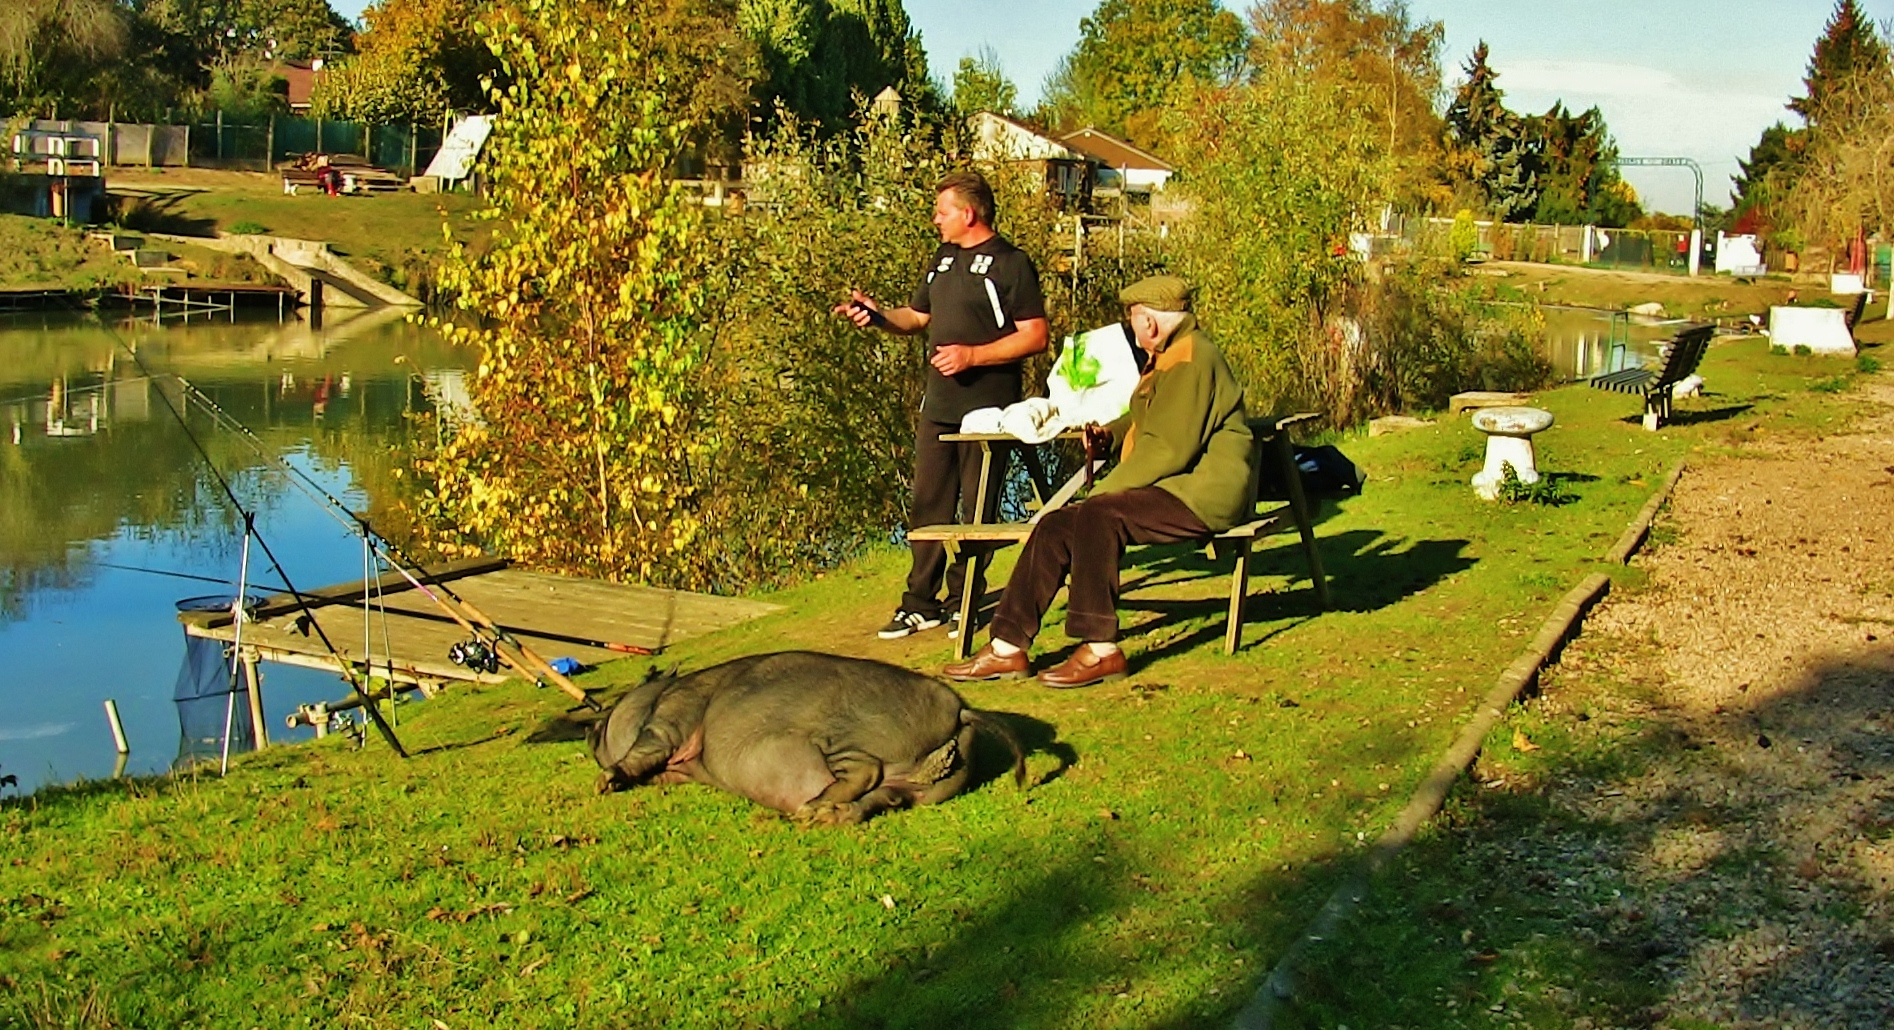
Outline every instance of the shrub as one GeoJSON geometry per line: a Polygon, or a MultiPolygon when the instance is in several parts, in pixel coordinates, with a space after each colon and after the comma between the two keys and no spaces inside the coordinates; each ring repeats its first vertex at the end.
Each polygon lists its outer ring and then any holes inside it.
{"type": "Polygon", "coordinates": [[[1575,502],[1579,498],[1551,475],[1544,475],[1530,483],[1522,482],[1511,462],[1502,462],[1502,478],[1498,490],[1498,499],[1507,504],[1529,503],[1557,507],[1575,502]]]}
{"type": "Polygon", "coordinates": [[[237,222],[231,225],[228,231],[234,234],[245,235],[263,235],[269,232],[267,227],[255,221],[246,219],[237,222]]]}
{"type": "MultiPolygon", "coordinates": [[[[904,518],[911,488],[915,418],[925,381],[924,338],[860,331],[830,311],[854,286],[889,307],[905,303],[939,239],[929,220],[935,183],[956,165],[930,126],[896,118],[861,117],[852,133],[824,139],[785,113],[768,136],[750,140],[750,198],[743,210],[715,225],[730,292],[714,312],[716,346],[707,369],[717,435],[722,444],[710,479],[719,485],[705,501],[706,550],[716,555],[711,581],[732,587],[834,564],[870,541],[887,540],[904,518]]],[[[1039,269],[1053,338],[1120,319],[1116,290],[1155,266],[1144,240],[1134,236],[1122,261],[1115,255],[1090,260],[1074,275],[1057,231],[1060,216],[1048,206],[1033,175],[1002,166],[984,169],[995,188],[1000,232],[1032,256],[1039,269]]],[[[1049,353],[1027,363],[1029,385],[1041,381],[1052,363],[1049,353]]]]}
{"type": "Polygon", "coordinates": [[[1450,249],[1456,261],[1464,262],[1473,255],[1478,245],[1478,231],[1471,211],[1463,208],[1456,213],[1448,237],[1450,249]]]}

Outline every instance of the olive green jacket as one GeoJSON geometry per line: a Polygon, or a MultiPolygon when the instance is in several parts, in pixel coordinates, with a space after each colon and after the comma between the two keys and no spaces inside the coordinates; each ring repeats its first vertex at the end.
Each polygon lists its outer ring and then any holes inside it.
{"type": "Polygon", "coordinates": [[[1254,500],[1250,495],[1252,436],[1247,423],[1242,390],[1210,336],[1199,327],[1193,315],[1187,314],[1170,336],[1162,341],[1132,397],[1128,412],[1110,427],[1119,446],[1119,464],[1092,490],[1096,495],[1156,485],[1177,497],[1214,532],[1221,532],[1248,520],[1254,500]]]}

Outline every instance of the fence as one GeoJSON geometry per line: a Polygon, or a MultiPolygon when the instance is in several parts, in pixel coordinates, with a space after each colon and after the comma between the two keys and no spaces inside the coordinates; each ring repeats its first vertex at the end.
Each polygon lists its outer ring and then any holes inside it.
{"type": "MultiPolygon", "coordinates": [[[[1543,263],[1568,263],[1620,269],[1689,274],[1691,231],[1637,230],[1579,226],[1477,221],[1477,251],[1493,259],[1543,263]]],[[[1397,230],[1412,243],[1422,234],[1445,234],[1451,231],[1453,220],[1442,218],[1408,218],[1397,230]]],[[[1701,267],[1714,267],[1714,239],[1706,240],[1701,267]]]]}
{"type": "Polygon", "coordinates": [[[410,123],[372,124],[299,117],[271,117],[261,124],[242,124],[226,121],[220,115],[212,120],[174,125],[36,119],[29,128],[42,131],[86,133],[102,139],[102,159],[107,166],[177,167],[191,166],[268,171],[294,156],[310,152],[359,155],[372,164],[412,176],[419,173],[441,147],[442,127],[410,123]]]}

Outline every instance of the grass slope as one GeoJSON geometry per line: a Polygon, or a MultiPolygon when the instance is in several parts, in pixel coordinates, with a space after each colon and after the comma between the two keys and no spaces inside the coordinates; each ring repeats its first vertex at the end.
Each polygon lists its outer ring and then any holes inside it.
{"type": "MultiPolygon", "coordinates": [[[[520,685],[458,691],[401,710],[401,730],[417,758],[400,763],[375,741],[359,753],[338,739],[245,757],[226,780],[190,776],[49,790],[0,803],[0,1025],[535,1026],[958,1026],[1187,1027],[1227,1020],[1360,851],[1387,824],[1497,672],[1525,644],[1558,596],[1588,570],[1678,459],[1748,433],[1824,433],[1851,411],[1849,393],[1810,389],[1851,373],[1843,361],[1773,356],[1748,341],[1714,349],[1704,364],[1715,396],[1682,402],[1678,424],[1654,435],[1636,426],[1636,399],[1572,387],[1541,395],[1560,423],[1539,438],[1541,467],[1560,474],[1580,499],[1560,508],[1481,504],[1466,485],[1481,460],[1481,439],[1462,419],[1397,435],[1340,441],[1372,478],[1363,496],[1325,509],[1319,532],[1340,610],[1316,611],[1291,536],[1262,553],[1243,651],[1221,655],[1222,570],[1174,549],[1134,552],[1126,600],[1131,679],[1089,691],[1053,692],[1018,683],[969,687],[974,704],[1008,713],[1033,747],[1030,791],[999,780],[940,807],[894,814],[857,829],[804,833],[741,800],[693,787],[593,796],[591,762],[560,721],[561,698],[520,685]]],[[[786,612],[675,648],[662,659],[692,668],[735,655],[799,646],[856,653],[935,670],[949,655],[940,633],[885,644],[866,637],[897,599],[905,558],[886,551],[772,596],[786,612]]],[[[627,661],[589,675],[593,687],[635,681],[645,663],[627,661]]],[[[1057,659],[1068,645],[1050,620],[1040,660],[1057,659]]]]}
{"type": "Polygon", "coordinates": [[[116,172],[111,181],[114,189],[155,193],[150,199],[130,201],[122,217],[140,229],[195,235],[245,231],[330,242],[333,249],[363,271],[405,289],[418,290],[433,279],[433,270],[446,252],[442,226],[448,223],[462,242],[484,237],[484,229],[468,217],[482,202],[465,194],[419,194],[405,191],[361,196],[329,197],[311,189],[290,197],[282,192],[280,176],[260,173],[160,169],[116,172]]]}

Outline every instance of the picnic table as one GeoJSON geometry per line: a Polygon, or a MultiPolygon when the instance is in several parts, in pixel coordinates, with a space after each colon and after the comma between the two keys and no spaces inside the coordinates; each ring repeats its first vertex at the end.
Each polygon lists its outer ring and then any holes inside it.
{"type": "MultiPolygon", "coordinates": [[[[1106,458],[1088,459],[1054,491],[1037,459],[1037,446],[1005,433],[943,434],[942,441],[979,443],[982,451],[979,485],[971,522],[918,527],[909,531],[909,539],[942,542],[951,566],[966,548],[976,571],[983,570],[993,549],[1026,540],[1044,515],[1073,501],[1106,463],[1106,458]],[[1038,509],[1026,522],[996,522],[983,505],[994,464],[996,446],[1020,455],[1034,488],[1038,509]]],[[[1287,490],[1289,500],[1229,530],[1207,537],[1204,542],[1214,551],[1236,550],[1225,639],[1225,653],[1234,653],[1240,636],[1242,603],[1247,593],[1248,568],[1252,542],[1278,527],[1284,514],[1291,515],[1298,529],[1320,605],[1326,609],[1331,601],[1315,542],[1311,513],[1294,457],[1290,433],[1291,427],[1319,418],[1314,412],[1248,420],[1253,436],[1250,493],[1254,513],[1265,461],[1276,464],[1287,490]]],[[[960,631],[953,647],[956,660],[968,657],[977,599],[971,590],[963,591],[959,612],[960,631]]],[[[1061,433],[1053,439],[1081,439],[1082,431],[1075,428],[1061,433]]]]}

